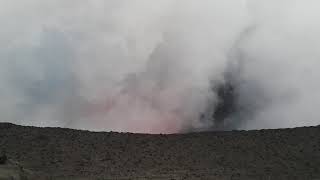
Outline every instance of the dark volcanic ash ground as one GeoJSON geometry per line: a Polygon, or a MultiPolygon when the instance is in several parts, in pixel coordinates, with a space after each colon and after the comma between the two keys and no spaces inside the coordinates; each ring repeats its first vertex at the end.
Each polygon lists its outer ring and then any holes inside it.
{"type": "Polygon", "coordinates": [[[213,132],[167,135],[149,135],[143,134],[91,132],[57,128],[41,128],[17,126],[12,124],[2,123],[0,127],[0,149],[9,159],[6,164],[0,165],[0,175],[12,167],[16,168],[15,172],[20,173],[21,177],[32,179],[109,179],[171,179],[179,180],[184,179],[273,179],[320,179],[320,127],[305,127],[292,129],[247,131],[213,132]]]}

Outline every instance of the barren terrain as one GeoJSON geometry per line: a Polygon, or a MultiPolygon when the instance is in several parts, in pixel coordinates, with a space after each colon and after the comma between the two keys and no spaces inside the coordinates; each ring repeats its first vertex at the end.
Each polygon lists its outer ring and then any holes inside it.
{"type": "Polygon", "coordinates": [[[0,179],[6,176],[12,176],[16,175],[15,179],[80,179],[86,180],[97,179],[146,179],[163,180],[168,179],[172,180],[187,179],[282,179],[320,179],[320,127],[306,127],[291,129],[244,131],[214,132],[197,133],[170,135],[151,135],[141,134],[92,132],[58,128],[46,128],[26,127],[5,123],[0,123],[0,150],[9,158],[5,164],[0,164],[0,179]]]}

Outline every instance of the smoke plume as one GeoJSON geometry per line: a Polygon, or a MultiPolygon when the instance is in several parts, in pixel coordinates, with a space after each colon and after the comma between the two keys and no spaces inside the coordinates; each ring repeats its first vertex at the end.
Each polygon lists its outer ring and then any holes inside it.
{"type": "Polygon", "coordinates": [[[19,1],[15,0],[0,0],[0,107],[1,121],[36,126],[53,126],[102,131],[124,131],[148,133],[175,133],[189,131],[239,129],[277,128],[316,125],[320,123],[320,113],[316,108],[320,106],[320,72],[320,41],[319,2],[315,0],[237,0],[160,0],[156,1],[144,0],[83,0],[71,1],[58,0],[50,2],[38,0],[19,1]]]}

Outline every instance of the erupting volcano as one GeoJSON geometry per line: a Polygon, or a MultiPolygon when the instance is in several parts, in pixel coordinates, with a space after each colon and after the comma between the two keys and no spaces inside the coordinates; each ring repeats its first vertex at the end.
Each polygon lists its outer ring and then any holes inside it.
{"type": "Polygon", "coordinates": [[[116,0],[64,1],[44,2],[40,0],[30,0],[23,2],[16,0],[1,0],[0,5],[0,21],[1,25],[0,38],[0,107],[1,121],[25,125],[63,127],[99,131],[112,131],[150,133],[177,133],[195,131],[276,128],[316,125],[320,123],[320,112],[314,108],[320,106],[319,83],[320,53],[319,22],[320,14],[318,10],[320,5],[319,1],[285,0],[200,0],[160,0],[156,1],[144,0],[116,0]]]}

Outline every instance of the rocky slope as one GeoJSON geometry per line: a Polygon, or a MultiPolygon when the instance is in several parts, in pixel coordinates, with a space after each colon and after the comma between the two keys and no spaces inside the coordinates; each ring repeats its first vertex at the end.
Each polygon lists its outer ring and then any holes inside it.
{"type": "Polygon", "coordinates": [[[0,149],[8,158],[8,162],[0,164],[0,178],[6,179],[4,173],[21,173],[15,179],[81,179],[85,180],[98,179],[177,179],[273,179],[320,179],[320,127],[306,127],[291,129],[247,131],[214,132],[171,135],[153,135],[122,133],[102,133],[56,128],[46,128],[26,127],[5,123],[0,123],[0,149]]]}

